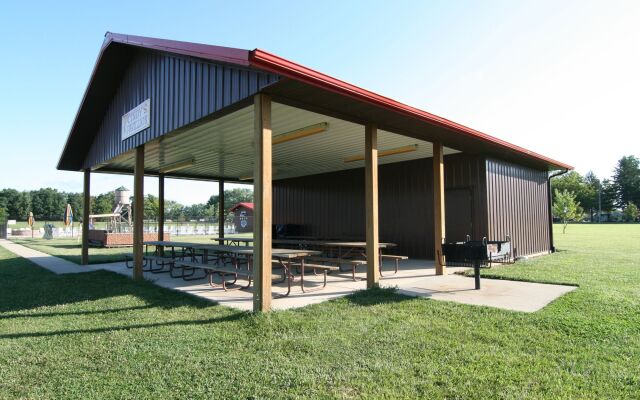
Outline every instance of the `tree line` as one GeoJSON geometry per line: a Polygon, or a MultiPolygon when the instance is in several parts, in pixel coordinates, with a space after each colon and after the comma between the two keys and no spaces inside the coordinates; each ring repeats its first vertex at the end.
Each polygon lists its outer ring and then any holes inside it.
{"type": "Polygon", "coordinates": [[[609,218],[614,213],[618,212],[621,219],[631,222],[638,220],[638,210],[640,206],[640,159],[634,156],[623,156],[617,163],[610,179],[599,179],[592,171],[588,172],[583,176],[574,170],[551,180],[554,197],[553,215],[563,220],[583,220],[585,213],[591,222],[596,222],[599,210],[609,218]]]}
{"type": "MultiPolygon", "coordinates": [[[[574,170],[551,180],[554,197],[554,217],[567,220],[567,215],[561,215],[566,211],[573,210],[573,220],[581,220],[585,213],[591,221],[595,221],[599,208],[606,216],[619,211],[622,218],[630,221],[637,220],[640,206],[640,159],[634,156],[624,156],[618,161],[610,179],[600,179],[591,171],[583,176],[574,170]],[[568,207],[572,200],[576,206],[568,207]]],[[[0,218],[25,220],[32,211],[36,220],[49,221],[61,220],[67,204],[71,205],[76,220],[80,220],[83,212],[83,193],[57,191],[51,187],[30,191],[20,191],[13,189],[0,189],[0,218]]],[[[174,221],[184,221],[204,219],[214,221],[219,219],[219,195],[212,195],[206,203],[189,205],[185,205],[169,200],[165,200],[165,218],[174,221]]],[[[110,214],[115,209],[115,197],[113,191],[91,197],[91,214],[110,214]]],[[[253,192],[248,188],[235,188],[225,191],[225,204],[227,209],[239,202],[252,202],[253,192]]],[[[148,194],[144,199],[145,220],[157,220],[159,210],[158,197],[148,194]]]]}
{"type": "MultiPolygon", "coordinates": [[[[83,194],[81,193],[59,191],[52,188],[43,188],[38,190],[28,191],[20,191],[13,189],[6,189],[0,190],[0,218],[12,219],[23,221],[27,219],[30,212],[34,213],[34,218],[39,221],[53,221],[62,220],[67,204],[70,204],[76,221],[80,221],[83,214],[83,194]]],[[[165,200],[165,219],[176,221],[204,220],[217,221],[219,217],[219,195],[212,195],[206,203],[189,205],[184,205],[172,200],[165,200]]],[[[105,214],[113,212],[116,205],[114,192],[108,192],[91,197],[91,214],[105,214]]],[[[248,188],[235,188],[224,191],[226,210],[238,202],[251,202],[253,198],[253,191],[248,188]]],[[[159,214],[159,204],[157,196],[145,195],[144,201],[145,219],[150,220],[156,220],[159,214]]]]}

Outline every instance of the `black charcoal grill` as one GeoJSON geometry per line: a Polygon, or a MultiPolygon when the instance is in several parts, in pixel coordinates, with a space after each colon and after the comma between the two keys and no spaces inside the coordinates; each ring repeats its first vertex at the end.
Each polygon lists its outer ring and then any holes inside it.
{"type": "Polygon", "coordinates": [[[442,244],[442,256],[444,256],[443,264],[449,266],[455,266],[470,267],[474,268],[475,285],[475,289],[480,289],[480,266],[490,267],[494,263],[510,263],[512,259],[511,254],[511,240],[508,235],[504,241],[489,241],[486,237],[481,240],[472,240],[467,235],[467,240],[463,242],[446,242],[442,244]]]}

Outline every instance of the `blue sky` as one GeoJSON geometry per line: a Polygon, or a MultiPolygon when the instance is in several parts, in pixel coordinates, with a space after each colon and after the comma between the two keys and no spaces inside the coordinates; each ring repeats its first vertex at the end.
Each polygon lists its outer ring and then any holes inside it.
{"type": "MultiPolygon", "coordinates": [[[[640,157],[640,1],[450,1],[230,2],[146,1],[77,2],[0,2],[0,113],[1,163],[0,188],[33,189],[44,186],[81,192],[81,174],[54,170],[106,31],[190,41],[250,49],[258,47],[345,80],[576,166],[581,173],[593,169],[600,177],[608,177],[617,159],[630,153],[640,157]]],[[[167,197],[186,203],[205,201],[218,188],[216,184],[172,181],[167,184],[167,197]]],[[[122,184],[131,186],[131,177],[94,175],[92,193],[107,192],[122,184]]],[[[153,194],[157,184],[149,179],[148,192],[153,194]]]]}

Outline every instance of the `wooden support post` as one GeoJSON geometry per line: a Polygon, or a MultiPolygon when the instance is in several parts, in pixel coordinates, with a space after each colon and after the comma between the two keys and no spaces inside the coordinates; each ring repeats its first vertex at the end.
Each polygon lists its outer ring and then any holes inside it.
{"type": "Polygon", "coordinates": [[[84,180],[83,193],[84,197],[83,206],[82,234],[82,239],[81,262],[82,265],[88,265],[89,261],[89,242],[88,238],[89,230],[89,217],[91,209],[90,188],[90,169],[86,169],[84,172],[84,180]]]}
{"type": "MultiPolygon", "coordinates": [[[[220,178],[219,183],[219,207],[218,236],[222,238],[224,237],[224,233],[225,215],[226,217],[225,211],[225,207],[224,184],[224,180],[220,178]]],[[[223,241],[220,241],[220,244],[223,244],[223,241]]]]}
{"type": "Polygon", "coordinates": [[[377,127],[373,124],[367,124],[365,127],[365,201],[366,223],[366,247],[367,269],[367,288],[378,287],[380,277],[379,268],[379,238],[378,215],[378,160],[377,137],[377,127]]]}
{"type": "Polygon", "coordinates": [[[139,280],[143,279],[143,233],[144,211],[144,145],[141,145],[136,148],[134,174],[134,182],[133,239],[134,269],[133,274],[134,280],[139,280]]]}
{"type": "Polygon", "coordinates": [[[434,233],[435,265],[436,271],[436,275],[442,275],[446,274],[446,268],[444,264],[444,257],[442,257],[442,244],[445,238],[445,205],[444,174],[443,145],[438,142],[433,142],[433,177],[434,233]]]}
{"type": "Polygon", "coordinates": [[[271,119],[271,99],[266,95],[258,94],[254,96],[254,139],[255,147],[254,170],[254,244],[253,263],[255,282],[253,311],[270,312],[272,295],[271,291],[272,275],[272,260],[271,256],[272,242],[272,142],[271,119]]]}
{"type": "Polygon", "coordinates": [[[159,204],[158,211],[158,240],[163,242],[164,238],[164,232],[165,210],[165,178],[164,174],[159,174],[159,185],[158,206],[159,204]]]}

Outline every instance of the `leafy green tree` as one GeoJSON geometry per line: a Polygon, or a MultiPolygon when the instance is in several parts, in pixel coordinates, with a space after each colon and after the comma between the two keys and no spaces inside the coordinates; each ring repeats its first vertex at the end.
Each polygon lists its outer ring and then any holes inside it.
{"type": "Polygon", "coordinates": [[[91,214],[105,214],[112,213],[115,208],[115,198],[113,192],[104,193],[97,196],[92,200],[91,210],[91,214]]]}
{"type": "Polygon", "coordinates": [[[585,210],[589,212],[591,222],[594,222],[594,217],[599,207],[598,197],[599,193],[602,188],[602,184],[595,174],[591,171],[588,171],[583,178],[584,186],[580,197],[577,197],[577,200],[585,210]]]}
{"type": "Polygon", "coordinates": [[[159,213],[159,202],[158,198],[148,193],[144,200],[144,218],[148,220],[157,220],[159,213]]]}
{"type": "Polygon", "coordinates": [[[66,193],[66,202],[71,205],[74,217],[74,221],[80,221],[82,217],[83,213],[84,205],[84,198],[83,193],[66,193]]]}
{"type": "Polygon", "coordinates": [[[207,208],[206,204],[194,204],[190,206],[186,206],[183,211],[187,220],[197,220],[205,217],[205,211],[207,208]]]}
{"type": "Polygon", "coordinates": [[[8,219],[26,220],[28,214],[31,209],[31,197],[29,192],[20,192],[14,189],[3,189],[0,193],[0,207],[6,208],[5,209],[8,219]]]}
{"type": "Polygon", "coordinates": [[[554,216],[562,221],[563,225],[563,234],[565,233],[568,222],[580,220],[584,214],[583,210],[576,198],[575,194],[566,190],[560,191],[556,189],[554,195],[554,202],[552,210],[554,216]]]}
{"type": "Polygon", "coordinates": [[[640,160],[633,156],[625,156],[620,159],[614,171],[613,180],[616,193],[616,206],[623,208],[630,202],[634,203],[636,206],[640,206],[640,160]]]}
{"type": "Polygon", "coordinates": [[[598,192],[601,186],[600,182],[593,172],[589,171],[583,178],[577,171],[572,171],[552,180],[552,189],[555,190],[572,192],[576,197],[576,201],[580,203],[589,213],[591,221],[593,222],[595,213],[598,209],[598,192]]]}
{"type": "Polygon", "coordinates": [[[625,221],[630,222],[635,222],[638,218],[640,214],[639,208],[634,203],[630,202],[629,201],[623,211],[623,213],[625,221]]]}
{"type": "Polygon", "coordinates": [[[566,191],[576,194],[582,191],[584,187],[584,180],[582,176],[576,171],[571,171],[567,173],[555,178],[553,178],[551,183],[553,191],[557,190],[561,192],[566,191]]]}
{"type": "Polygon", "coordinates": [[[165,200],[165,218],[173,221],[177,221],[180,217],[183,212],[184,206],[177,202],[169,200],[165,200]]]}
{"type": "Polygon", "coordinates": [[[601,207],[604,212],[611,213],[615,209],[616,197],[616,192],[614,184],[609,179],[604,179],[602,183],[601,202],[601,207]]]}
{"type": "MultiPolygon", "coordinates": [[[[225,190],[224,192],[225,198],[225,219],[230,222],[234,218],[226,210],[227,210],[236,204],[242,202],[253,202],[253,190],[250,188],[233,188],[235,189],[225,190]]],[[[215,215],[216,219],[218,218],[219,208],[219,195],[214,195],[210,197],[207,203],[207,207],[212,207],[215,211],[215,215]]]]}
{"type": "Polygon", "coordinates": [[[60,220],[63,216],[66,204],[65,202],[66,198],[64,194],[53,188],[44,188],[31,192],[31,200],[34,217],[38,220],[60,220]]]}

